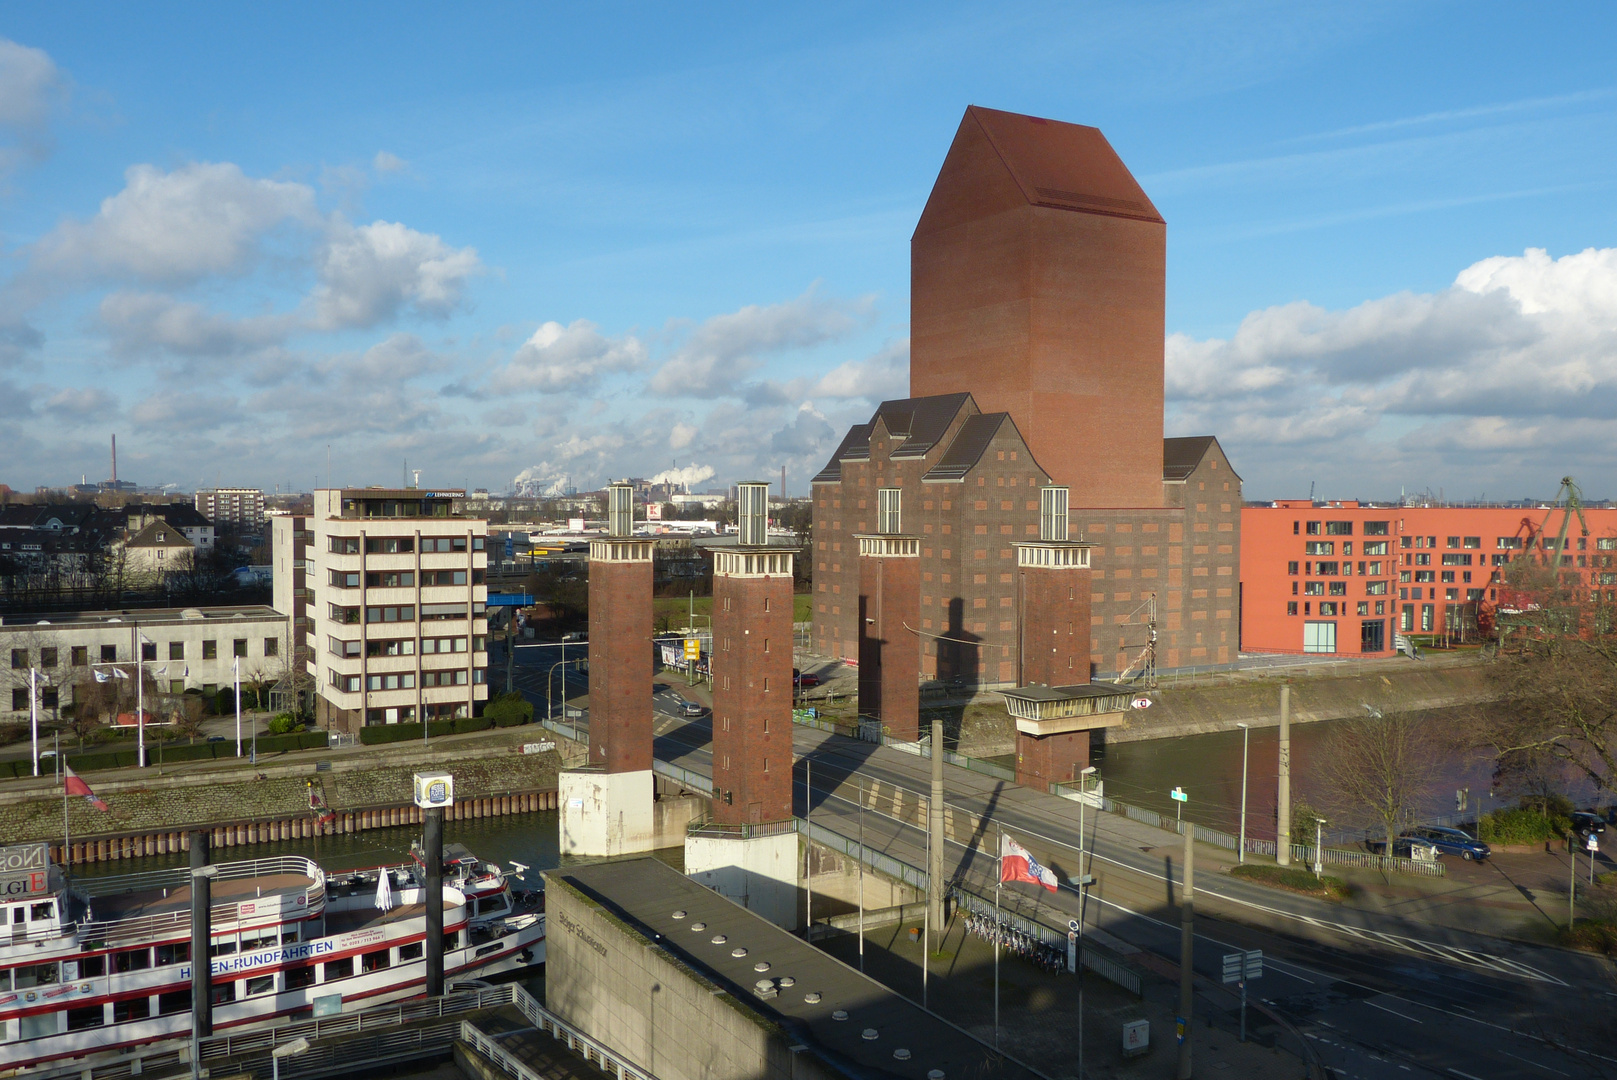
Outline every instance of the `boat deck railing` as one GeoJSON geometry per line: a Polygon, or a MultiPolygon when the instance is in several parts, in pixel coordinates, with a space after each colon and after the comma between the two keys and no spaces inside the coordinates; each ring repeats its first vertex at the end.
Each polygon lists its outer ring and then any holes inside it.
{"type": "MultiPolygon", "coordinates": [[[[325,898],[325,874],[313,860],[289,856],[216,864],[215,882],[287,875],[310,878],[310,884],[301,890],[277,891],[274,898],[303,898],[297,906],[306,912],[319,912],[325,898]]],[[[59,934],[77,933],[80,942],[107,942],[188,933],[191,913],[188,906],[177,910],[119,918],[85,920],[63,926],[59,934]]],[[[92,899],[128,895],[134,892],[190,888],[191,870],[180,869],[75,880],[73,888],[92,899]]],[[[211,919],[215,929],[250,919],[241,909],[242,904],[255,904],[267,898],[256,896],[210,906],[211,919]]]]}

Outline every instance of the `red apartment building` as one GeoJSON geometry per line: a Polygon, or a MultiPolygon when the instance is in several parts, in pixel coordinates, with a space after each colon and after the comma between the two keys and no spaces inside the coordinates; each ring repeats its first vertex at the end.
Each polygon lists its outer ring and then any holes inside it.
{"type": "MultiPolygon", "coordinates": [[[[1529,548],[1542,557],[1554,547],[1564,511],[1539,507],[1404,507],[1343,502],[1282,501],[1243,507],[1241,518],[1241,650],[1246,652],[1329,653],[1370,656],[1392,656],[1394,633],[1439,634],[1473,623],[1478,613],[1498,603],[1502,567],[1529,548]]],[[[1617,508],[1584,508],[1587,536],[1574,515],[1560,556],[1563,570],[1579,570],[1591,589],[1603,586],[1617,593],[1617,508]]]]}

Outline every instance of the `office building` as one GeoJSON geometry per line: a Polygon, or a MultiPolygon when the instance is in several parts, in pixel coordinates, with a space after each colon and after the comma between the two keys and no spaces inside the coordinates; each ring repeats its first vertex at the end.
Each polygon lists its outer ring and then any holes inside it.
{"type": "Polygon", "coordinates": [[[325,726],[351,732],[363,725],[453,719],[475,715],[487,699],[486,520],[452,514],[453,503],[463,492],[408,489],[317,489],[311,515],[274,519],[274,602],[301,630],[307,672],[315,686],[317,719],[325,726]]]}

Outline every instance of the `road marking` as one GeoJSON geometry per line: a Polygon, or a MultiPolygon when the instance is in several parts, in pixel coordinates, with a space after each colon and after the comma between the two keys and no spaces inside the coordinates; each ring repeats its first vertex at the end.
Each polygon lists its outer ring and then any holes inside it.
{"type": "Polygon", "coordinates": [[[1505,1055],[1526,1063],[1546,1070],[1562,1076],[1570,1076],[1571,1074],[1555,1069],[1536,1061],[1518,1056],[1499,1048],[1498,1052],[1505,1055]]]}
{"type": "Polygon", "coordinates": [[[1463,1078],[1463,1080],[1481,1080],[1481,1078],[1475,1076],[1450,1067],[1446,1071],[1451,1074],[1463,1078]]]}
{"type": "Polygon", "coordinates": [[[1425,1022],[1388,1008],[1366,999],[1363,1004],[1417,1024],[1423,1024],[1425,1022]]]}

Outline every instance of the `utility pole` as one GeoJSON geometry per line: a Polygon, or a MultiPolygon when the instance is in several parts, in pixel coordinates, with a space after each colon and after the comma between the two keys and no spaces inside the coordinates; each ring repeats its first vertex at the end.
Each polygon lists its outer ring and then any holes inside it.
{"type": "Polygon", "coordinates": [[[931,729],[931,781],[929,807],[928,898],[928,917],[930,933],[927,949],[940,952],[944,932],[943,889],[943,852],[944,793],[943,724],[941,713],[934,712],[931,729]]]}
{"type": "Polygon", "coordinates": [[[1290,865],[1291,826],[1290,769],[1290,684],[1282,684],[1280,691],[1280,716],[1278,742],[1277,827],[1277,865],[1284,867],[1290,865]]]}
{"type": "Polygon", "coordinates": [[[1176,1080],[1189,1080],[1192,1076],[1192,1045],[1194,918],[1193,884],[1194,840],[1195,827],[1191,825],[1184,830],[1184,847],[1181,900],[1181,969],[1179,1003],[1177,1022],[1178,1054],[1176,1080]]]}

